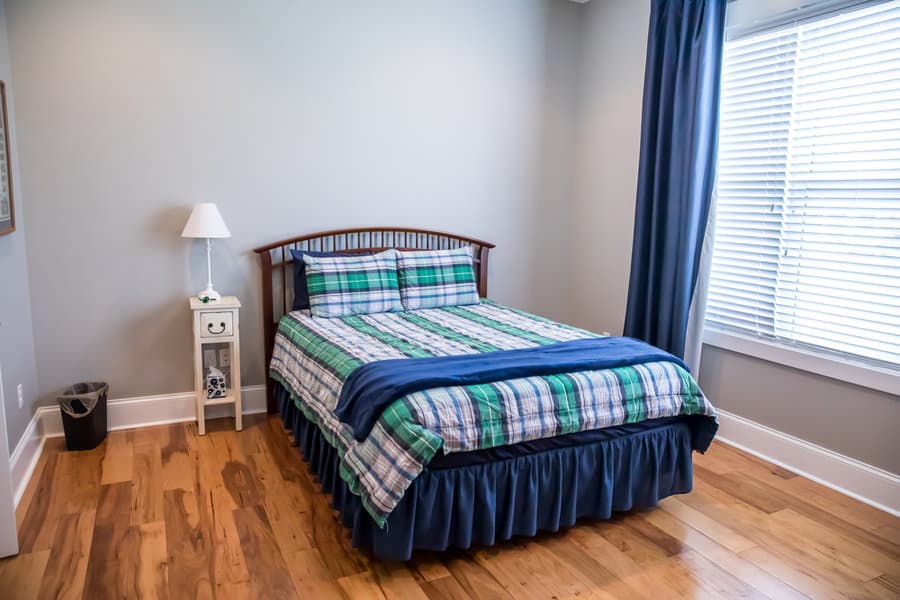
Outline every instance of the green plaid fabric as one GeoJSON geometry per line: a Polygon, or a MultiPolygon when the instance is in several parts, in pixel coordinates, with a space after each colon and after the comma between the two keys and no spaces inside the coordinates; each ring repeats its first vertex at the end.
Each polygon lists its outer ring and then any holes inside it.
{"type": "Polygon", "coordinates": [[[485,384],[437,388],[414,393],[396,400],[383,413],[366,440],[356,441],[351,428],[333,414],[343,383],[357,367],[369,362],[407,357],[450,356],[531,347],[596,336],[592,333],[485,301],[477,305],[322,319],[311,318],[294,311],[280,321],[269,373],[289,391],[297,408],[318,426],[341,458],[341,476],[377,523],[383,524],[407,489],[438,452],[462,452],[677,415],[704,415],[714,420],[715,412],[689,373],[674,363],[657,362],[612,369],[520,378],[485,384]]]}
{"type": "Polygon", "coordinates": [[[396,250],[389,250],[378,254],[366,256],[355,256],[317,257],[306,253],[303,258],[305,263],[311,315],[317,317],[338,317],[403,310],[398,282],[396,250]]]}
{"type": "Polygon", "coordinates": [[[472,305],[480,303],[473,267],[472,247],[464,247],[450,250],[398,252],[399,279],[402,303],[406,310],[452,306],[472,305]]]}

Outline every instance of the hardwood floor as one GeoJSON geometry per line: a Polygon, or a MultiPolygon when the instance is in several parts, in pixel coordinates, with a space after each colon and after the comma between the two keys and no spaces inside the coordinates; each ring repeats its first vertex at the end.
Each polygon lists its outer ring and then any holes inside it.
{"type": "Polygon", "coordinates": [[[585,522],[565,532],[465,551],[419,555],[406,564],[377,561],[354,549],[276,417],[245,418],[245,431],[234,433],[231,420],[210,421],[207,436],[199,437],[193,423],[114,432],[94,451],[68,453],[61,439],[50,439],[17,512],[21,555],[0,561],[0,596],[4,599],[55,598],[435,598],[750,598],[900,598],[900,520],[717,442],[705,456],[695,455],[695,492],[664,500],[658,508],[624,515],[607,522],[585,522]]]}

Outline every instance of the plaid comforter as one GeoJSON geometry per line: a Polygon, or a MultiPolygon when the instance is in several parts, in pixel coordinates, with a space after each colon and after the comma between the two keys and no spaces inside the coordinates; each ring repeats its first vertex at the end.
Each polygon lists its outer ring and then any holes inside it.
{"type": "Polygon", "coordinates": [[[515,379],[486,384],[440,388],[417,392],[396,400],[387,408],[364,441],[355,440],[351,428],[333,414],[344,381],[361,364],[385,359],[457,355],[530,347],[596,336],[596,334],[488,302],[484,304],[334,318],[313,318],[296,311],[283,317],[279,326],[269,373],[289,391],[297,407],[320,428],[341,457],[341,475],[376,522],[382,526],[409,486],[438,452],[463,452],[665,417],[696,414],[714,417],[716,413],[691,376],[672,362],[656,362],[611,369],[515,379]]]}

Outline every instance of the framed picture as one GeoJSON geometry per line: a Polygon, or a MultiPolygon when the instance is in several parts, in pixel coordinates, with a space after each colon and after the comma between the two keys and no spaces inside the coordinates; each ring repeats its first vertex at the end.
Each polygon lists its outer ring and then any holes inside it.
{"type": "Polygon", "coordinates": [[[12,171],[11,166],[7,107],[5,83],[0,80],[0,110],[2,110],[2,117],[0,117],[0,151],[0,236],[15,232],[15,217],[13,197],[12,171]]]}

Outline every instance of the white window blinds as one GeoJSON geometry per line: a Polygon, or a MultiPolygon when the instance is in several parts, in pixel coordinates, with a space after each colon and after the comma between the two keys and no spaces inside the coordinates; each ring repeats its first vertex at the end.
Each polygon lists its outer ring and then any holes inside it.
{"type": "Polygon", "coordinates": [[[715,234],[707,317],[709,326],[841,354],[895,368],[900,367],[900,0],[896,0],[727,41],[724,50],[715,234]]]}

